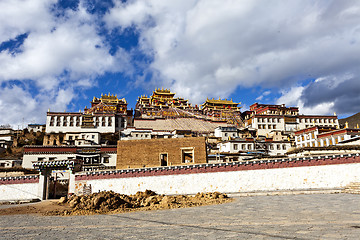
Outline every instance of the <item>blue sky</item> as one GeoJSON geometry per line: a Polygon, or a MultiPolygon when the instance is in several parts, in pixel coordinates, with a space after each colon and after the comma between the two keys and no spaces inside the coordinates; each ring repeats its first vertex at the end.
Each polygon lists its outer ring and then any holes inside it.
{"type": "Polygon", "coordinates": [[[10,124],[15,127],[29,123],[45,123],[46,111],[77,111],[87,106],[92,98],[108,92],[127,99],[130,109],[134,107],[138,96],[151,94],[153,89],[158,87],[171,88],[178,96],[188,98],[192,104],[200,104],[207,98],[231,98],[247,109],[253,102],[280,104],[284,103],[289,106],[299,106],[302,114],[332,114],[336,112],[341,118],[360,111],[360,57],[360,3],[356,1],[300,0],[296,1],[264,0],[223,0],[175,0],[171,1],[153,0],[133,0],[129,1],[99,0],[60,1],[56,0],[1,0],[0,8],[0,124],[10,124]]]}

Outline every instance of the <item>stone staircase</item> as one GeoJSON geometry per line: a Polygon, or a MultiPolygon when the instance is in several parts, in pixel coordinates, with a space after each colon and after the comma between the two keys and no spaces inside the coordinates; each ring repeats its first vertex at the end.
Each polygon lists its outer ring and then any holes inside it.
{"type": "Polygon", "coordinates": [[[343,190],[344,193],[359,194],[360,194],[360,182],[352,182],[346,186],[345,187],[343,190]]]}

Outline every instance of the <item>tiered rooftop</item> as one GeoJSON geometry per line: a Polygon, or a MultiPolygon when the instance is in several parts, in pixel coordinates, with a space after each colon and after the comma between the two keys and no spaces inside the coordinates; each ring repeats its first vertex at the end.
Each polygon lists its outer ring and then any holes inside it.
{"type": "Polygon", "coordinates": [[[89,109],[85,108],[85,113],[89,114],[92,113],[110,113],[127,114],[127,102],[124,97],[121,99],[117,98],[117,95],[110,95],[110,92],[108,95],[104,94],[101,95],[101,98],[98,98],[94,97],[91,103],[91,108],[89,109]]]}
{"type": "Polygon", "coordinates": [[[199,106],[190,104],[187,99],[178,97],[176,98],[174,93],[167,89],[155,89],[150,97],[144,96],[139,97],[136,106],[136,118],[147,119],[170,118],[194,118],[213,121],[223,121],[235,125],[241,126],[242,122],[239,104],[227,99],[223,100],[207,99],[205,103],[199,106]]]}

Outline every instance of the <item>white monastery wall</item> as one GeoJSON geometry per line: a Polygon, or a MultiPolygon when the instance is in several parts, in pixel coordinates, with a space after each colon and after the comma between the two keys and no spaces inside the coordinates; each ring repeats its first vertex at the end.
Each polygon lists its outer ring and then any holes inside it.
{"type": "Polygon", "coordinates": [[[328,189],[341,188],[352,182],[356,182],[360,181],[360,163],[352,163],[350,164],[328,165],[301,167],[282,168],[239,171],[215,172],[157,176],[118,178],[89,180],[77,180],[76,184],[87,185],[91,184],[92,190],[94,192],[109,190],[125,194],[131,194],[148,189],[152,190],[160,194],[194,194],[198,192],[207,192],[218,191],[228,193],[262,191],[289,190],[322,189],[328,189]]]}
{"type": "Polygon", "coordinates": [[[38,183],[22,183],[18,184],[0,184],[0,201],[22,200],[40,199],[40,197],[38,194],[38,187],[41,185],[38,183]]]}

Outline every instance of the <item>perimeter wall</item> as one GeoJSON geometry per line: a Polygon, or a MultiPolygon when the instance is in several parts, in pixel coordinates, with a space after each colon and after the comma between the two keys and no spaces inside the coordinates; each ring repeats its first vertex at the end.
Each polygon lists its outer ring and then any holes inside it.
{"type": "Polygon", "coordinates": [[[10,177],[0,178],[0,201],[15,201],[39,199],[41,198],[39,194],[40,187],[39,180],[39,176],[23,176],[21,177],[10,177]]]}
{"type": "Polygon", "coordinates": [[[327,156],[316,158],[306,158],[284,159],[239,163],[205,164],[186,166],[176,166],[151,168],[131,169],[102,172],[96,172],[79,175],[75,177],[76,186],[91,185],[92,192],[96,192],[106,190],[110,190],[126,194],[133,194],[139,191],[150,189],[160,194],[194,194],[198,192],[206,192],[217,191],[227,193],[264,191],[293,190],[302,190],[335,189],[342,188],[351,182],[360,182],[360,159],[359,154],[348,155],[327,156]]]}

